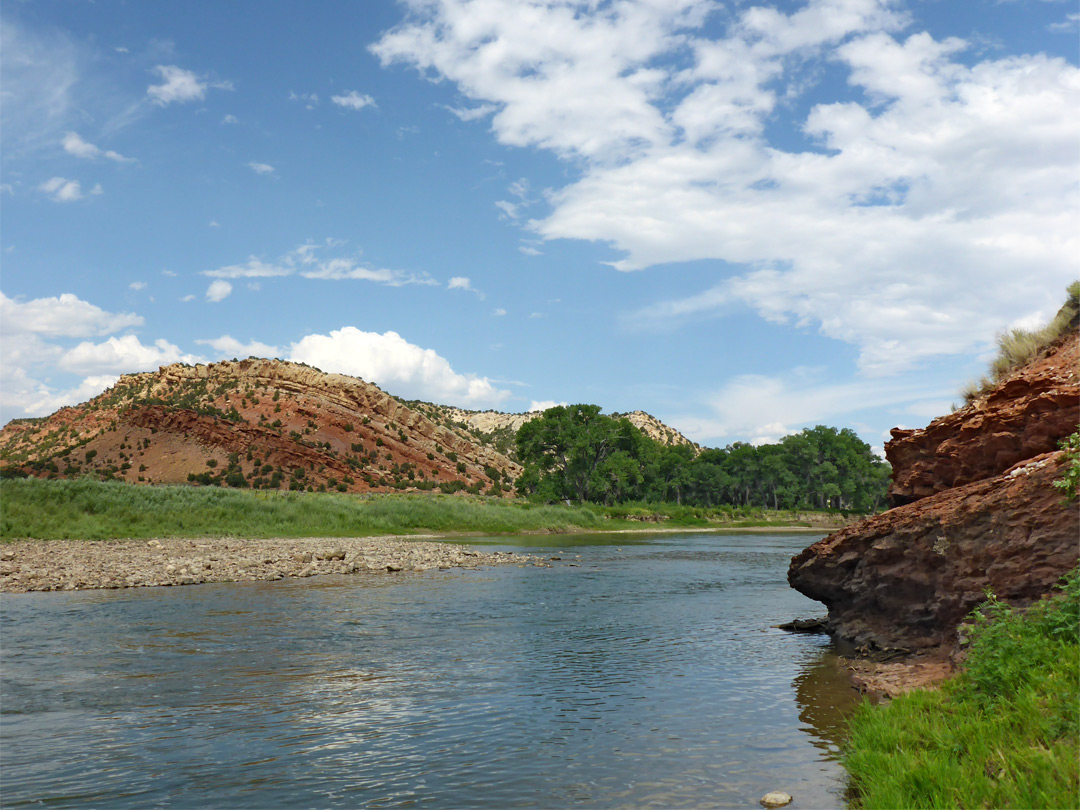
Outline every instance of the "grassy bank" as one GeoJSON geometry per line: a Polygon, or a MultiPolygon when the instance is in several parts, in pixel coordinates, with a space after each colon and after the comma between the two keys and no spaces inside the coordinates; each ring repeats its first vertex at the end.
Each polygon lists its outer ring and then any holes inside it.
{"type": "Polygon", "coordinates": [[[982,609],[964,671],[937,691],[915,691],[879,708],[864,704],[854,716],[844,762],[850,774],[854,808],[1074,808],[1080,806],[1080,642],[1080,575],[1074,572],[1063,592],[1022,613],[992,601],[982,609]]]}
{"type": "Polygon", "coordinates": [[[143,486],[86,479],[72,481],[28,479],[0,481],[0,539],[89,539],[210,536],[277,537],[348,536],[421,533],[518,533],[544,531],[581,532],[648,527],[642,520],[657,520],[658,527],[742,527],[780,525],[817,526],[828,522],[831,516],[730,509],[705,510],[671,505],[636,505],[615,507],[542,505],[500,499],[426,494],[356,495],[239,490],[214,487],[170,486],[143,486]]]}

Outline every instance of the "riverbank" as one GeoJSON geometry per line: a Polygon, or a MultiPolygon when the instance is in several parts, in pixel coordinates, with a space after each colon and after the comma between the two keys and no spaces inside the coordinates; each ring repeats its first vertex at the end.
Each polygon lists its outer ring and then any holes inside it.
{"type": "Polygon", "coordinates": [[[1080,576],[1075,570],[1063,588],[1024,611],[992,599],[976,612],[971,645],[960,672],[936,689],[911,691],[880,707],[863,706],[854,714],[843,763],[850,774],[854,808],[955,807],[1034,808],[1075,807],[1080,796],[1080,764],[1076,756],[1080,740],[1080,576]]]}
{"type": "Polygon", "coordinates": [[[458,545],[387,537],[359,538],[253,539],[218,538],[91,541],[63,540],[30,540],[5,544],[0,549],[0,592],[19,592],[186,585],[214,582],[273,580],[329,574],[390,573],[500,565],[546,565],[541,558],[526,554],[475,551],[458,545]]]}
{"type": "Polygon", "coordinates": [[[526,500],[426,493],[367,495],[274,491],[195,486],[147,486],[84,479],[72,480],[7,480],[0,482],[0,540],[41,539],[70,539],[89,540],[220,537],[261,538],[344,537],[433,534],[490,535],[542,532],[590,532],[622,529],[695,528],[705,529],[798,528],[827,532],[847,522],[842,514],[738,507],[697,508],[667,504],[637,504],[606,507],[595,505],[538,504],[526,500]]]}

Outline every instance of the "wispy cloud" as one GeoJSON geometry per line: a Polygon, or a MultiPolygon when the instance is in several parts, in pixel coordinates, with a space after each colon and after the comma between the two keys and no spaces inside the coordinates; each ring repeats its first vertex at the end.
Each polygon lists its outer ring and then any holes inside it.
{"type": "Polygon", "coordinates": [[[257,174],[262,175],[275,175],[276,171],[275,167],[265,163],[252,161],[247,164],[249,168],[257,174]]]}
{"type": "Polygon", "coordinates": [[[95,184],[88,192],[84,193],[79,181],[60,177],[53,177],[38,186],[38,190],[46,194],[55,202],[73,202],[83,199],[88,196],[102,195],[103,190],[100,184],[95,184]]]}
{"type": "Polygon", "coordinates": [[[206,96],[207,82],[205,78],[201,78],[193,72],[174,65],[158,65],[153,68],[153,72],[163,80],[161,84],[147,86],[147,94],[156,105],[164,106],[173,103],[185,103],[202,99],[206,96]]]}
{"type": "Polygon", "coordinates": [[[375,101],[370,95],[362,94],[354,90],[341,95],[335,95],[331,96],[331,101],[335,104],[344,108],[356,110],[360,110],[369,106],[375,106],[375,101]]]}
{"type": "Polygon", "coordinates": [[[76,132],[67,132],[63,139],[62,144],[65,151],[73,156],[85,159],[95,159],[103,157],[109,160],[121,163],[135,162],[133,158],[126,157],[117,152],[110,150],[102,150],[97,146],[84,141],[76,132]]]}
{"type": "Polygon", "coordinates": [[[215,303],[223,300],[229,296],[233,290],[232,284],[221,279],[211,282],[205,294],[207,301],[215,303]]]}

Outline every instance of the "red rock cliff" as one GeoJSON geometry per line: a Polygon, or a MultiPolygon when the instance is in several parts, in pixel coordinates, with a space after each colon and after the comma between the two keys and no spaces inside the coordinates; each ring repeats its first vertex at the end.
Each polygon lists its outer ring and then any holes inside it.
{"type": "Polygon", "coordinates": [[[1080,515],[1075,501],[1068,505],[1052,483],[1061,473],[1065,455],[1056,449],[1059,441],[1075,431],[1080,420],[1080,343],[1074,330],[1030,364],[1012,374],[980,399],[918,431],[896,430],[885,451],[894,468],[891,494],[895,508],[845,528],[811,546],[791,560],[788,583],[808,596],[826,604],[833,632],[865,649],[922,649],[954,645],[957,627],[990,589],[1002,600],[1025,605],[1041,597],[1080,560],[1080,515]]]}

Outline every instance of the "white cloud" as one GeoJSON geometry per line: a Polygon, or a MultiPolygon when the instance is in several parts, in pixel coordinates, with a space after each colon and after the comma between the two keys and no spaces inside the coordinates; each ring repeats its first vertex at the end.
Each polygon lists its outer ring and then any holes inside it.
{"type": "Polygon", "coordinates": [[[129,284],[129,288],[135,291],[140,291],[146,288],[147,286],[146,282],[140,281],[136,281],[129,284]]]}
{"type": "Polygon", "coordinates": [[[466,407],[495,407],[510,396],[510,392],[496,388],[488,378],[455,372],[448,361],[430,349],[424,349],[408,342],[395,332],[369,333],[350,326],[332,332],[328,335],[312,334],[291,345],[290,360],[308,363],[324,371],[354,375],[377,384],[394,395],[466,407]]]}
{"type": "Polygon", "coordinates": [[[290,275],[296,271],[294,267],[266,263],[252,255],[245,264],[225,266],[214,270],[203,271],[202,275],[216,278],[277,277],[290,275]]]}
{"type": "Polygon", "coordinates": [[[133,158],[126,157],[117,152],[110,150],[103,150],[98,147],[83,140],[77,133],[68,131],[61,142],[65,151],[76,157],[84,159],[95,159],[102,157],[119,163],[135,162],[133,158]]]}
{"type": "Polygon", "coordinates": [[[479,106],[471,108],[457,108],[445,105],[442,106],[460,120],[464,122],[474,121],[489,115],[497,109],[495,105],[491,104],[483,104],[479,106]]]}
{"type": "MultiPolygon", "coordinates": [[[[1080,137],[1080,69],[1044,54],[982,58],[959,39],[936,40],[925,32],[898,35],[910,21],[887,0],[809,0],[788,13],[761,6],[738,5],[724,18],[704,0],[579,5],[446,1],[412,6],[412,15],[371,48],[384,64],[405,63],[433,79],[448,78],[473,105],[493,105],[492,132],[502,144],[550,150],[573,166],[575,180],[544,195],[551,210],[524,225],[541,238],[603,241],[622,255],[613,265],[624,272],[680,262],[717,260],[719,282],[696,296],[663,303],[673,318],[722,314],[730,306],[750,307],[769,320],[791,322],[858,347],[860,369],[869,374],[892,374],[936,355],[968,352],[990,339],[1000,324],[1051,307],[1080,269],[1075,145],[1080,137]],[[793,124],[807,145],[781,146],[769,140],[779,107],[800,95],[826,70],[846,73],[848,91],[820,97],[793,124]]],[[[517,220],[523,204],[513,199],[496,203],[503,217],[517,220]]]]}
{"type": "Polygon", "coordinates": [[[503,308],[496,308],[492,314],[498,317],[504,316],[507,314],[507,310],[503,308]]]}
{"type": "Polygon", "coordinates": [[[148,86],[147,93],[154,103],[164,106],[174,102],[184,103],[197,100],[201,100],[205,97],[207,86],[206,80],[189,71],[174,65],[157,65],[152,70],[163,80],[161,84],[148,86]]]}
{"type": "Polygon", "coordinates": [[[472,286],[471,281],[468,277],[457,276],[450,279],[447,284],[448,289],[452,290],[459,289],[475,293],[482,301],[485,297],[484,293],[472,286]]]}
{"type": "Polygon", "coordinates": [[[110,313],[71,294],[63,294],[57,297],[35,299],[24,302],[9,298],[0,291],[0,329],[6,340],[12,334],[35,334],[50,337],[68,337],[75,338],[105,335],[143,325],[144,319],[140,316],[130,313],[110,313]]]}
{"type": "Polygon", "coordinates": [[[48,415],[63,407],[79,404],[99,395],[116,383],[119,375],[95,375],[84,378],[80,384],[67,390],[55,391],[35,381],[27,380],[28,386],[21,391],[17,391],[13,397],[5,396],[1,404],[6,408],[17,407],[29,416],[41,416],[48,415]]]}
{"type": "Polygon", "coordinates": [[[1075,32],[1080,26],[1080,14],[1074,13],[1066,14],[1066,19],[1060,22],[1049,24],[1046,29],[1053,33],[1066,33],[1075,32]]]}
{"type": "Polygon", "coordinates": [[[783,436],[809,426],[857,413],[861,410],[884,406],[901,407],[940,398],[947,393],[922,383],[900,380],[887,383],[877,380],[831,383],[818,381],[820,371],[813,369],[796,369],[786,374],[775,376],[752,374],[736,376],[706,399],[704,415],[680,415],[671,420],[684,434],[698,442],[725,442],[737,438],[756,443],[774,442],[783,436]]]}
{"type": "Polygon", "coordinates": [[[233,287],[229,282],[222,280],[214,280],[209,286],[205,294],[208,302],[220,302],[229,296],[232,292],[233,287]]]}
{"type": "Polygon", "coordinates": [[[541,412],[554,407],[561,406],[565,407],[569,404],[566,401],[558,402],[551,400],[538,401],[533,400],[527,408],[527,412],[541,412]]]}
{"type": "Polygon", "coordinates": [[[253,356],[268,358],[280,357],[282,351],[277,347],[253,340],[245,344],[229,335],[224,335],[218,338],[195,340],[197,344],[210,346],[216,352],[219,358],[242,358],[253,356]]]}
{"type": "Polygon", "coordinates": [[[206,276],[217,278],[237,278],[282,277],[298,274],[304,278],[323,280],[359,280],[376,282],[391,286],[401,286],[413,284],[432,285],[438,284],[425,274],[418,275],[390,269],[368,267],[349,257],[320,258],[318,252],[327,248],[340,247],[344,242],[328,238],[324,244],[306,243],[294,249],[274,263],[267,263],[252,255],[245,264],[227,266],[202,272],[206,276]]]}
{"type": "Polygon", "coordinates": [[[215,228],[220,228],[220,222],[219,224],[216,220],[212,220],[208,222],[208,227],[215,228]]]}
{"type": "Polygon", "coordinates": [[[259,162],[252,161],[247,164],[256,174],[263,175],[274,175],[276,171],[274,167],[268,164],[259,162]]]}
{"type": "Polygon", "coordinates": [[[331,96],[331,101],[335,104],[342,107],[355,110],[360,110],[368,106],[375,106],[375,100],[369,95],[365,95],[353,90],[341,95],[337,95],[331,96]]]}
{"type": "Polygon", "coordinates": [[[189,294],[182,297],[179,301],[186,303],[196,300],[196,296],[193,294],[189,294]]]}
{"type": "Polygon", "coordinates": [[[84,194],[80,182],[61,177],[54,177],[38,186],[38,190],[49,195],[54,202],[73,202],[83,199],[89,195],[99,195],[103,193],[102,187],[98,183],[88,192],[84,194]]]}
{"type": "Polygon", "coordinates": [[[230,125],[239,123],[238,119],[235,115],[227,114],[222,118],[221,123],[224,125],[230,125]]]}
{"type": "Polygon", "coordinates": [[[86,375],[119,374],[155,370],[160,366],[177,362],[192,363],[202,362],[202,358],[184,353],[176,346],[163,339],[156,340],[152,345],[146,346],[134,335],[112,337],[101,343],[83,342],[62,354],[57,364],[61,370],[86,375]]]}

